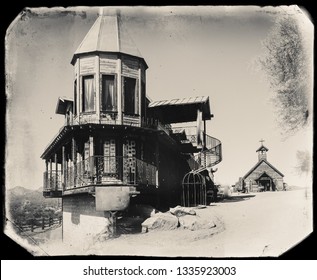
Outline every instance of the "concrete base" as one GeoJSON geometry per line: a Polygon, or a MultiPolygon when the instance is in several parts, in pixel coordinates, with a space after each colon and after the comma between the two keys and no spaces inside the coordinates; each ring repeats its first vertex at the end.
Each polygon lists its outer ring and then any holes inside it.
{"type": "Polygon", "coordinates": [[[63,242],[68,244],[74,246],[85,248],[89,247],[89,245],[93,243],[95,238],[99,233],[104,231],[107,226],[109,226],[109,221],[110,213],[102,211],[96,211],[95,202],[94,196],[86,194],[87,195],[81,195],[67,196],[63,197],[63,242]]]}

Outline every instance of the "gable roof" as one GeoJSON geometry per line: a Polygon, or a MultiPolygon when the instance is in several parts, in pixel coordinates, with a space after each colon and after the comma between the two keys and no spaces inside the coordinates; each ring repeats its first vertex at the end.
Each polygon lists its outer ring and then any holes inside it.
{"type": "Polygon", "coordinates": [[[119,16],[117,15],[100,15],[96,20],[75,52],[71,62],[73,65],[77,57],[81,54],[86,54],[98,52],[122,53],[143,59],[144,62],[147,68],[146,61],[145,63],[144,59],[130,36],[127,31],[123,26],[119,16]]]}
{"type": "Polygon", "coordinates": [[[264,145],[260,145],[262,146],[260,147],[255,151],[257,152],[266,150],[264,151],[268,151],[268,147],[267,149],[264,145]]]}
{"type": "Polygon", "coordinates": [[[260,166],[261,163],[264,162],[276,172],[282,176],[283,178],[284,176],[284,175],[272,165],[266,160],[264,159],[260,160],[262,161],[257,162],[257,164],[249,171],[243,176],[243,180],[247,177],[259,166],[260,166]]]}

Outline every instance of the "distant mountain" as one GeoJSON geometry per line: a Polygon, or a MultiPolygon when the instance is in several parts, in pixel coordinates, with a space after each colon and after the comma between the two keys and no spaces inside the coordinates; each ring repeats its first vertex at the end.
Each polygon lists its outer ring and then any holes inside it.
{"type": "Polygon", "coordinates": [[[42,190],[42,188],[36,189],[38,190],[33,190],[25,188],[25,187],[18,186],[11,189],[10,188],[7,192],[7,198],[9,203],[12,204],[12,203],[17,204],[22,204],[29,203],[33,205],[40,205],[51,206],[55,207],[58,203],[58,199],[54,198],[44,198],[42,190]]]}
{"type": "Polygon", "coordinates": [[[8,190],[8,193],[14,196],[22,196],[33,191],[33,190],[28,189],[20,186],[16,186],[15,188],[11,189],[8,190]]]}
{"type": "Polygon", "coordinates": [[[61,215],[61,205],[59,199],[55,198],[44,198],[42,188],[36,190],[32,189],[28,189],[24,187],[18,186],[12,189],[8,189],[6,195],[6,215],[12,223],[12,224],[17,232],[19,234],[25,225],[24,230],[28,230],[27,226],[32,224],[38,227],[43,227],[38,224],[38,220],[60,217],[61,215]]]}

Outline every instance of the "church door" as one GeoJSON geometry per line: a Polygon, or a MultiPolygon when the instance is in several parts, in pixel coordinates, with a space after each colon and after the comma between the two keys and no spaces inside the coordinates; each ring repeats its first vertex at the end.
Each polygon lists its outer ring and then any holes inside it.
{"type": "Polygon", "coordinates": [[[270,191],[272,186],[271,181],[269,178],[262,178],[260,179],[259,180],[259,185],[263,187],[264,189],[262,190],[266,191],[270,191]]]}

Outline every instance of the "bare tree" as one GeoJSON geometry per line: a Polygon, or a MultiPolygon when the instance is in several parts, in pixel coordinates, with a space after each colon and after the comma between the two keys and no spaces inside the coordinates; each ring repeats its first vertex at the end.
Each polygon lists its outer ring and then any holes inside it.
{"type": "Polygon", "coordinates": [[[306,45],[298,21],[295,17],[288,16],[282,18],[277,21],[273,29],[267,38],[263,41],[264,53],[259,59],[261,67],[265,72],[275,95],[273,97],[273,103],[276,107],[278,114],[277,120],[282,128],[282,135],[287,136],[303,128],[309,123],[310,107],[310,93],[311,89],[310,78],[310,61],[306,51],[306,45]]]}
{"type": "Polygon", "coordinates": [[[297,171],[299,175],[305,174],[307,176],[309,173],[311,169],[311,163],[312,159],[311,158],[311,154],[307,151],[297,151],[296,155],[298,164],[296,167],[296,171],[297,171]]]}

